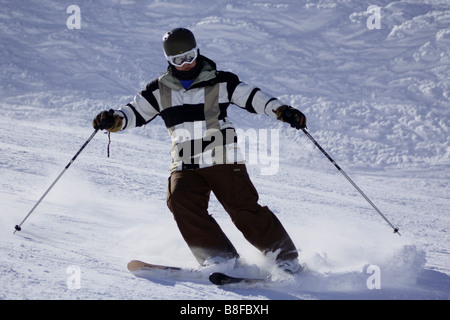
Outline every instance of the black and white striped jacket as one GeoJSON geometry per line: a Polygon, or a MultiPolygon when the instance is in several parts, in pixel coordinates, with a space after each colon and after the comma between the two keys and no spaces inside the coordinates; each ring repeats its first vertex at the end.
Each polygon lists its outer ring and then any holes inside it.
{"type": "Polygon", "coordinates": [[[235,129],[227,116],[227,109],[231,103],[252,113],[266,114],[275,119],[277,115],[272,111],[282,105],[280,101],[264,93],[258,88],[247,85],[231,72],[217,71],[215,63],[203,56],[204,65],[202,71],[187,91],[179,80],[175,78],[169,68],[166,73],[148,84],[145,89],[136,95],[133,101],[117,110],[124,118],[122,130],[145,125],[151,121],[157,116],[161,116],[164,121],[172,140],[172,148],[171,152],[172,160],[171,171],[201,168],[217,164],[234,163],[243,163],[244,159],[238,147],[235,129]]]}

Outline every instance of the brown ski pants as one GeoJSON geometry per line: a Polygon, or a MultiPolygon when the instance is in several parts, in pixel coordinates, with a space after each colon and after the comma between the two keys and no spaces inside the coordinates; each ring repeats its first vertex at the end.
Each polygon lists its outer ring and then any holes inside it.
{"type": "Polygon", "coordinates": [[[230,216],[233,222],[251,244],[264,253],[277,251],[277,261],[294,259],[298,256],[296,248],[283,226],[274,214],[267,207],[258,205],[258,193],[249,178],[245,164],[223,164],[194,170],[174,171],[169,178],[167,204],[173,215],[182,235],[198,262],[203,265],[207,259],[216,258],[235,258],[239,256],[235,248],[212,216],[208,212],[208,205],[211,191],[213,191],[216,197],[230,216]]]}

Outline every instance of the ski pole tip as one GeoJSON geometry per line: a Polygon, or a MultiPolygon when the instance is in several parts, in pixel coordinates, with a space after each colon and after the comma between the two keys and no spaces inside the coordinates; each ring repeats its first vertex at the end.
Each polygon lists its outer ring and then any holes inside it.
{"type": "Polygon", "coordinates": [[[21,227],[19,225],[15,225],[15,229],[14,233],[17,231],[21,231],[21,227]]]}
{"type": "Polygon", "coordinates": [[[399,228],[394,228],[393,233],[397,233],[400,237],[401,235],[399,232],[399,228]]]}

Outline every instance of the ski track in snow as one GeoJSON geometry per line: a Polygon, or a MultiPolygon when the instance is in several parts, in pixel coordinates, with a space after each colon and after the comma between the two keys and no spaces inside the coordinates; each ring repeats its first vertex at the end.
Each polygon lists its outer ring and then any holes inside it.
{"type": "MultiPolygon", "coordinates": [[[[0,161],[1,184],[0,203],[0,299],[187,299],[204,300],[227,299],[446,299],[450,298],[449,216],[450,198],[450,110],[450,6],[447,1],[372,1],[381,8],[381,30],[369,30],[366,26],[368,4],[355,1],[293,1],[272,2],[216,1],[205,8],[203,1],[153,1],[144,6],[135,1],[81,1],[81,30],[66,29],[66,4],[48,1],[8,2],[0,7],[1,92],[0,161]],[[196,262],[178,232],[165,202],[169,162],[170,140],[161,118],[142,128],[111,135],[111,158],[106,158],[107,136],[99,132],[18,232],[12,232],[93,131],[91,121],[98,111],[126,103],[150,81],[167,68],[159,40],[168,29],[182,25],[195,32],[202,53],[216,61],[220,69],[236,72],[242,79],[301,109],[307,115],[309,131],[400,231],[399,238],[303,134],[264,116],[253,115],[232,106],[228,114],[237,128],[244,130],[279,129],[279,164],[275,175],[263,175],[265,163],[249,164],[249,172],[260,194],[260,202],[270,207],[280,218],[300,250],[300,260],[308,266],[304,274],[274,286],[223,289],[198,281],[135,278],[126,268],[128,260],[139,259],[153,263],[196,267],[196,262]],[[368,289],[371,266],[379,266],[381,289],[368,289]],[[80,269],[80,289],[70,289],[72,265],[80,269]]],[[[248,263],[271,269],[271,263],[245,241],[213,196],[209,209],[248,263]]],[[[247,157],[256,156],[250,148],[247,157]]]]}

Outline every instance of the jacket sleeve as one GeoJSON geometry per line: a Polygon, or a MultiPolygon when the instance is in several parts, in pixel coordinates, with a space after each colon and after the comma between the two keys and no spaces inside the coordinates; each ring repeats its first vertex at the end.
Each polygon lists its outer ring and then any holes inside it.
{"type": "Polygon", "coordinates": [[[138,127],[146,124],[153,120],[159,113],[159,106],[152,92],[158,87],[157,80],[155,80],[147,85],[146,89],[135,95],[133,101],[124,106],[120,107],[117,112],[122,114],[125,121],[123,122],[122,130],[130,128],[138,127]]]}
{"type": "Polygon", "coordinates": [[[283,104],[277,99],[265,93],[258,88],[249,85],[241,81],[235,88],[232,94],[231,98],[231,102],[242,108],[243,108],[252,113],[265,114],[269,116],[274,119],[277,119],[276,115],[273,111],[283,104]]]}

